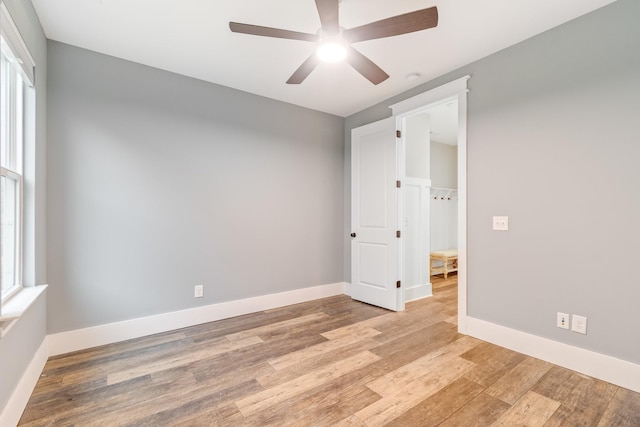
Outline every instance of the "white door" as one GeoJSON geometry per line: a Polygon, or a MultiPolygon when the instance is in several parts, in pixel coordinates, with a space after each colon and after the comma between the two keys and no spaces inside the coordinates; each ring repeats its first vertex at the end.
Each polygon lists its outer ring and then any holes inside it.
{"type": "Polygon", "coordinates": [[[349,292],[353,299],[396,311],[404,310],[404,302],[398,284],[400,280],[399,261],[399,239],[396,233],[400,228],[398,223],[399,191],[397,187],[398,153],[396,139],[396,119],[393,117],[352,130],[352,219],[351,238],[352,274],[349,292]]]}

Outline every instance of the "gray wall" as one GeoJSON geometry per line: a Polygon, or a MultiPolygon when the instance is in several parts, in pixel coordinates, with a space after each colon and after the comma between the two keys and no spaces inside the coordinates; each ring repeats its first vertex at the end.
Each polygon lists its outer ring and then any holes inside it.
{"type": "Polygon", "coordinates": [[[343,119],[50,41],[49,46],[49,145],[48,168],[49,198],[49,307],[48,328],[53,333],[193,307],[343,281],[342,221],[343,217],[343,119]],[[194,285],[204,284],[204,299],[193,299],[194,285]]]}
{"type": "MultiPolygon", "coordinates": [[[[47,70],[46,55],[47,46],[43,31],[30,1],[18,0],[3,0],[7,7],[36,63],[36,91],[35,104],[36,117],[34,143],[25,149],[25,194],[24,205],[25,211],[24,238],[24,284],[29,285],[46,283],[46,115],[47,70]]],[[[4,409],[19,380],[45,337],[46,331],[46,294],[43,294],[0,340],[0,413],[4,409]]]]}
{"type": "MultiPolygon", "coordinates": [[[[640,1],[622,0],[486,58],[346,119],[345,170],[349,171],[350,129],[391,115],[386,106],[470,73],[468,118],[468,313],[474,317],[640,364],[640,341],[634,327],[640,324],[640,288],[631,268],[639,259],[640,223],[640,168],[638,164],[640,157],[640,25],[640,1]],[[556,311],[588,316],[588,336],[573,333],[555,327],[556,311]],[[501,234],[491,231],[491,215],[510,215],[510,232],[501,234]]],[[[350,278],[348,253],[345,259],[345,278],[350,278]]],[[[351,208],[345,205],[345,218],[351,208]]]]}

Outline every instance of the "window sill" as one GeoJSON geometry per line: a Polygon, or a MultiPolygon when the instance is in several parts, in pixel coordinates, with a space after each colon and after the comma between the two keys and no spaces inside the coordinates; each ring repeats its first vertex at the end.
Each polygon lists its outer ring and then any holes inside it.
{"type": "Polygon", "coordinates": [[[2,305],[0,313],[0,338],[6,334],[13,325],[28,309],[36,300],[40,295],[46,289],[48,285],[43,285],[24,287],[14,295],[9,298],[2,305]]]}

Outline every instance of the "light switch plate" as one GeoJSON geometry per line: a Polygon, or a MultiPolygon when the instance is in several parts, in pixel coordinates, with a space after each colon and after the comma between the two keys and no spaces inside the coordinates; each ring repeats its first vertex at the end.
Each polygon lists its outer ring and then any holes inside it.
{"type": "Polygon", "coordinates": [[[493,216],[493,230],[500,231],[508,231],[509,229],[509,224],[508,220],[509,220],[508,216],[493,216]]]}

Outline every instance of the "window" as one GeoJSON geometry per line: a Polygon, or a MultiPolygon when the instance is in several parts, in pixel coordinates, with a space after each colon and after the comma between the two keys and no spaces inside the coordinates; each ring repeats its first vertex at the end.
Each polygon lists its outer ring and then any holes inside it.
{"type": "Polygon", "coordinates": [[[21,201],[22,187],[22,101],[23,85],[22,80],[16,69],[11,62],[14,57],[3,37],[0,41],[2,44],[0,82],[0,130],[0,170],[1,174],[0,183],[0,220],[1,224],[0,235],[1,267],[2,271],[1,284],[3,298],[18,288],[21,283],[21,217],[22,205],[21,201]]]}
{"type": "Polygon", "coordinates": [[[0,257],[0,294],[3,301],[20,289],[22,284],[22,233],[23,211],[23,185],[24,101],[25,90],[33,85],[34,63],[6,8],[2,3],[0,13],[1,22],[0,43],[0,257]]]}

